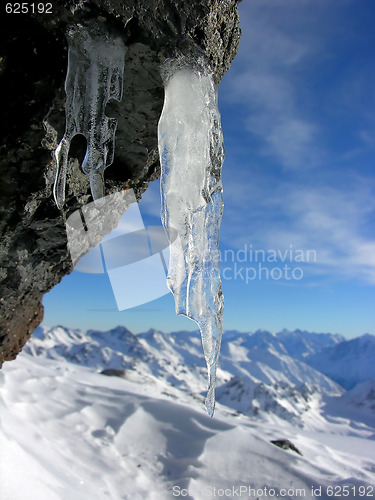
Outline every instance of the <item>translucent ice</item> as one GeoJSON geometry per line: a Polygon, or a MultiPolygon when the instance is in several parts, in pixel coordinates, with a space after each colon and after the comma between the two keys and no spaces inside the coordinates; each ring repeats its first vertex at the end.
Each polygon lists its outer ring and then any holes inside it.
{"type": "Polygon", "coordinates": [[[125,47],[121,39],[109,33],[102,22],[92,22],[88,25],[78,24],[69,30],[67,35],[69,47],[68,60],[68,70],[65,84],[66,98],[66,128],[65,133],[55,152],[57,170],[54,188],[54,195],[57,206],[62,209],[65,199],[65,184],[69,151],[72,138],[78,134],[82,134],[87,139],[87,149],[82,168],[89,179],[92,194],[95,202],[104,196],[104,170],[113,162],[114,150],[114,140],[117,123],[117,119],[105,117],[105,106],[110,99],[121,100],[122,96],[125,47]]]}
{"type": "Polygon", "coordinates": [[[162,222],[171,240],[169,269],[167,284],[174,295],[177,314],[183,314],[195,321],[200,328],[204,353],[208,369],[208,392],[206,400],[206,409],[209,415],[213,416],[215,401],[214,395],[216,372],[222,333],[223,297],[219,269],[218,249],[219,231],[223,207],[221,176],[221,170],[224,154],[220,117],[217,102],[217,89],[211,73],[203,59],[191,61],[182,57],[164,62],[162,71],[165,87],[165,101],[158,129],[160,154],[162,170],[161,178],[162,222]],[[179,238],[171,237],[174,230],[179,238]]]}

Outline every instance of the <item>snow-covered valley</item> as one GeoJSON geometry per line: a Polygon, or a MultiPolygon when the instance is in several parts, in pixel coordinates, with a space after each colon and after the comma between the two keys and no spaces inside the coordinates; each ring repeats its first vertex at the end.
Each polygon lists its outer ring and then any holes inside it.
{"type": "MultiPolygon", "coordinates": [[[[338,336],[285,331],[275,335],[265,331],[243,334],[228,331],[224,334],[217,381],[217,403],[214,419],[209,418],[204,411],[206,375],[199,333],[181,332],[167,334],[153,330],[135,336],[122,326],[108,332],[90,331],[86,333],[61,327],[50,329],[39,328],[16,361],[5,364],[0,373],[0,496],[1,500],[106,499],[166,499],[179,497],[199,499],[220,497],[265,498],[273,497],[296,498],[375,498],[375,382],[370,377],[347,392],[336,382],[303,361],[314,360],[335,348],[343,350],[349,342],[338,336]],[[275,446],[271,440],[288,439],[302,454],[275,446]]],[[[375,345],[374,336],[365,336],[363,353],[356,349],[353,364],[360,363],[363,374],[369,349],[375,345]]],[[[347,370],[351,378],[356,370],[347,370]]]]}

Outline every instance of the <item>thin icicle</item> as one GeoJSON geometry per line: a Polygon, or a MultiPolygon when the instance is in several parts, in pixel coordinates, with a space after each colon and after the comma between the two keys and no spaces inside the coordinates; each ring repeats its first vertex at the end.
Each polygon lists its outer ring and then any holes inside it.
{"type": "Polygon", "coordinates": [[[221,174],[224,152],[220,118],[217,102],[217,90],[212,74],[203,58],[191,60],[181,57],[163,63],[162,71],[165,87],[165,102],[158,129],[159,137],[159,148],[162,170],[161,179],[162,221],[171,241],[169,270],[167,284],[174,295],[177,314],[183,314],[195,321],[200,328],[204,353],[208,369],[208,393],[206,399],[206,409],[210,417],[214,414],[216,369],[219,355],[222,332],[223,297],[219,269],[219,254],[218,250],[219,230],[223,208],[221,174]]]}
{"type": "Polygon", "coordinates": [[[93,197],[96,202],[104,196],[104,170],[113,162],[114,152],[114,141],[117,124],[117,119],[105,117],[105,106],[110,99],[121,101],[122,95],[125,47],[121,39],[110,34],[103,23],[93,21],[88,25],[78,24],[69,30],[67,35],[69,47],[68,64],[68,70],[65,84],[66,98],[66,128],[65,133],[55,152],[57,170],[54,188],[54,195],[57,206],[62,209],[65,201],[65,185],[69,150],[72,138],[78,134],[82,134],[87,139],[87,149],[82,168],[89,179],[93,197]]]}

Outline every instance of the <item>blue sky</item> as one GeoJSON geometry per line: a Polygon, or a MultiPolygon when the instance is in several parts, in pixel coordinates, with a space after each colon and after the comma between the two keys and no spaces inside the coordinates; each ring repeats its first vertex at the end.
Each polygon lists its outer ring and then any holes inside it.
{"type": "MultiPolygon", "coordinates": [[[[238,55],[220,84],[219,95],[226,152],[223,174],[225,208],[221,232],[222,269],[227,268],[223,285],[225,299],[224,328],[251,331],[262,328],[274,331],[299,328],[319,332],[339,332],[351,338],[366,332],[375,334],[375,178],[374,163],[375,141],[375,32],[373,28],[375,5],[372,0],[244,0],[239,7],[243,34],[238,55]],[[262,262],[272,254],[280,256],[276,262],[262,262]],[[306,262],[306,251],[315,256],[306,262]],[[293,279],[286,279],[285,264],[290,275],[293,279]],[[264,268],[259,279],[259,265],[264,268]]],[[[174,313],[173,299],[170,294],[136,308],[118,312],[108,276],[74,272],[44,297],[46,325],[62,324],[79,328],[108,328],[121,324],[138,333],[152,327],[164,330],[196,329],[195,323],[174,313]]],[[[160,208],[159,188],[157,180],[150,187],[139,205],[145,225],[160,224],[159,214],[160,208]]]]}

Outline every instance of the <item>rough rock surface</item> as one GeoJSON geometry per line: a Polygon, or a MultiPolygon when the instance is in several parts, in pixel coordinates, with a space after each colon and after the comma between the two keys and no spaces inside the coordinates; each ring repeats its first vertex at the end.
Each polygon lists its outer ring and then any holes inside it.
{"type": "MultiPolygon", "coordinates": [[[[177,50],[186,52],[193,41],[206,53],[218,82],[229,67],[236,53],[240,36],[236,0],[53,0],[51,14],[4,14],[0,31],[0,87],[2,119],[0,123],[0,232],[0,284],[0,367],[4,360],[14,359],[43,317],[42,296],[73,269],[67,246],[65,221],[71,212],[91,201],[88,182],[80,167],[86,147],[85,141],[76,136],[71,145],[66,191],[66,204],[62,212],[55,206],[52,191],[56,168],[51,154],[61,139],[65,126],[65,98],[64,85],[67,63],[66,29],[73,23],[84,23],[93,17],[109,25],[121,35],[127,48],[124,78],[124,92],[122,102],[108,103],[106,114],[118,119],[115,160],[105,173],[107,195],[130,186],[139,198],[151,181],[160,175],[157,147],[157,124],[163,104],[163,90],[159,72],[159,63],[177,50]]],[[[126,207],[119,207],[118,218],[126,207]]]]}
{"type": "Polygon", "coordinates": [[[289,440],[285,439],[282,439],[278,440],[271,440],[271,443],[285,450],[291,450],[302,456],[302,454],[298,448],[289,440]]]}

